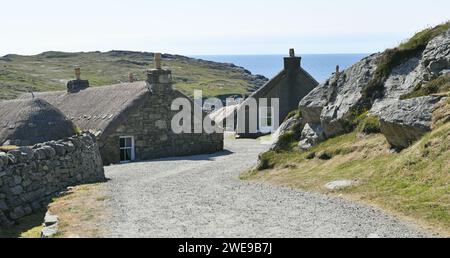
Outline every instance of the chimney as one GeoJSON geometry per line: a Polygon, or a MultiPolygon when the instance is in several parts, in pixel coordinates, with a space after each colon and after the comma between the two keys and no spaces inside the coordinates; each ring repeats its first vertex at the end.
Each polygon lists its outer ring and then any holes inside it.
{"type": "Polygon", "coordinates": [[[172,77],[171,70],[167,69],[163,69],[161,65],[161,53],[154,53],[154,60],[155,68],[147,71],[147,82],[152,93],[161,95],[166,93],[170,93],[172,90],[172,77]]]}
{"type": "Polygon", "coordinates": [[[74,70],[75,74],[75,80],[72,80],[67,83],[67,92],[70,93],[75,93],[80,91],[89,87],[89,81],[87,80],[81,80],[81,69],[79,66],[75,66],[74,70]]]}
{"type": "Polygon", "coordinates": [[[75,80],[81,80],[81,68],[79,66],[75,66],[75,80]]]}
{"type": "Polygon", "coordinates": [[[289,50],[289,57],[285,57],[284,60],[284,70],[289,73],[297,72],[300,69],[301,65],[301,58],[295,56],[295,51],[293,48],[289,50]]]}
{"type": "Polygon", "coordinates": [[[160,69],[162,68],[161,63],[161,53],[155,53],[154,55],[154,59],[155,69],[160,69]]]}
{"type": "Polygon", "coordinates": [[[130,83],[134,82],[134,74],[133,73],[129,73],[129,74],[128,78],[130,83]]]}

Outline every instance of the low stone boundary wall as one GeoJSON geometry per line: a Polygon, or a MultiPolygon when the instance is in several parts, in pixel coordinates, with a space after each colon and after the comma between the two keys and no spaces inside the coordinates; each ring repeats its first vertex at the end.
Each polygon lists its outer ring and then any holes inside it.
{"type": "Polygon", "coordinates": [[[81,135],[72,137],[58,141],[54,141],[38,144],[32,147],[20,147],[17,149],[6,152],[0,151],[0,226],[5,227],[13,225],[16,220],[41,209],[45,207],[53,196],[68,187],[80,184],[100,182],[105,180],[103,164],[95,137],[89,133],[84,133],[81,135]]]}

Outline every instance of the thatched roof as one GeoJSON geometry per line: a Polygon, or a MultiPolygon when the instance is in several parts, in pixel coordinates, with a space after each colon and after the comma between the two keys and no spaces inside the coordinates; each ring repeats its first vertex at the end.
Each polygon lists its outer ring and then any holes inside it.
{"type": "Polygon", "coordinates": [[[75,135],[75,126],[62,112],[44,100],[37,98],[27,99],[4,101],[0,101],[0,145],[4,144],[19,145],[31,145],[52,140],[57,140],[75,135]]]}
{"type": "MultiPolygon", "coordinates": [[[[59,109],[77,126],[84,130],[91,130],[97,132],[103,132],[108,126],[113,121],[126,109],[142,99],[148,92],[148,87],[145,81],[139,82],[125,83],[114,85],[98,87],[92,87],[84,89],[76,93],[69,93],[65,91],[36,93],[34,94],[38,97],[44,99],[59,109]]],[[[30,98],[30,94],[26,94],[25,98],[30,98]]]]}

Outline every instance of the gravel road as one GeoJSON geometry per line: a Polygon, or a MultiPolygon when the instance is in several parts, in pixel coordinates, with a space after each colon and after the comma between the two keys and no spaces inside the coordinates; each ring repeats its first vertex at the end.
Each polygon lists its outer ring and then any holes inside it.
{"type": "Polygon", "coordinates": [[[111,197],[107,203],[113,212],[112,218],[106,221],[104,226],[107,230],[106,237],[258,237],[266,238],[281,237],[420,237],[425,235],[409,225],[370,207],[353,203],[339,198],[262,184],[242,181],[238,179],[240,172],[249,168],[256,163],[258,153],[264,151],[267,147],[254,140],[226,140],[226,151],[213,155],[203,155],[191,157],[163,159],[154,161],[111,166],[106,167],[106,176],[111,179],[107,184],[107,194],[111,197]]]}

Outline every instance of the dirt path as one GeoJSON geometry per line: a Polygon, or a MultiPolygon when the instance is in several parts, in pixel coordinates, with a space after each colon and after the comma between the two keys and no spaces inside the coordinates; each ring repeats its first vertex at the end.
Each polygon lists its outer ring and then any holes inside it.
{"type": "Polygon", "coordinates": [[[238,177],[240,172],[252,166],[256,161],[258,154],[268,147],[254,140],[230,140],[225,142],[227,151],[214,155],[206,155],[183,158],[164,159],[156,161],[129,164],[106,167],[106,176],[111,179],[106,185],[107,195],[111,197],[107,204],[111,209],[113,214],[111,219],[105,221],[104,227],[109,230],[105,237],[419,237],[423,235],[408,225],[372,208],[324,195],[309,193],[266,185],[240,181],[238,177]]]}

